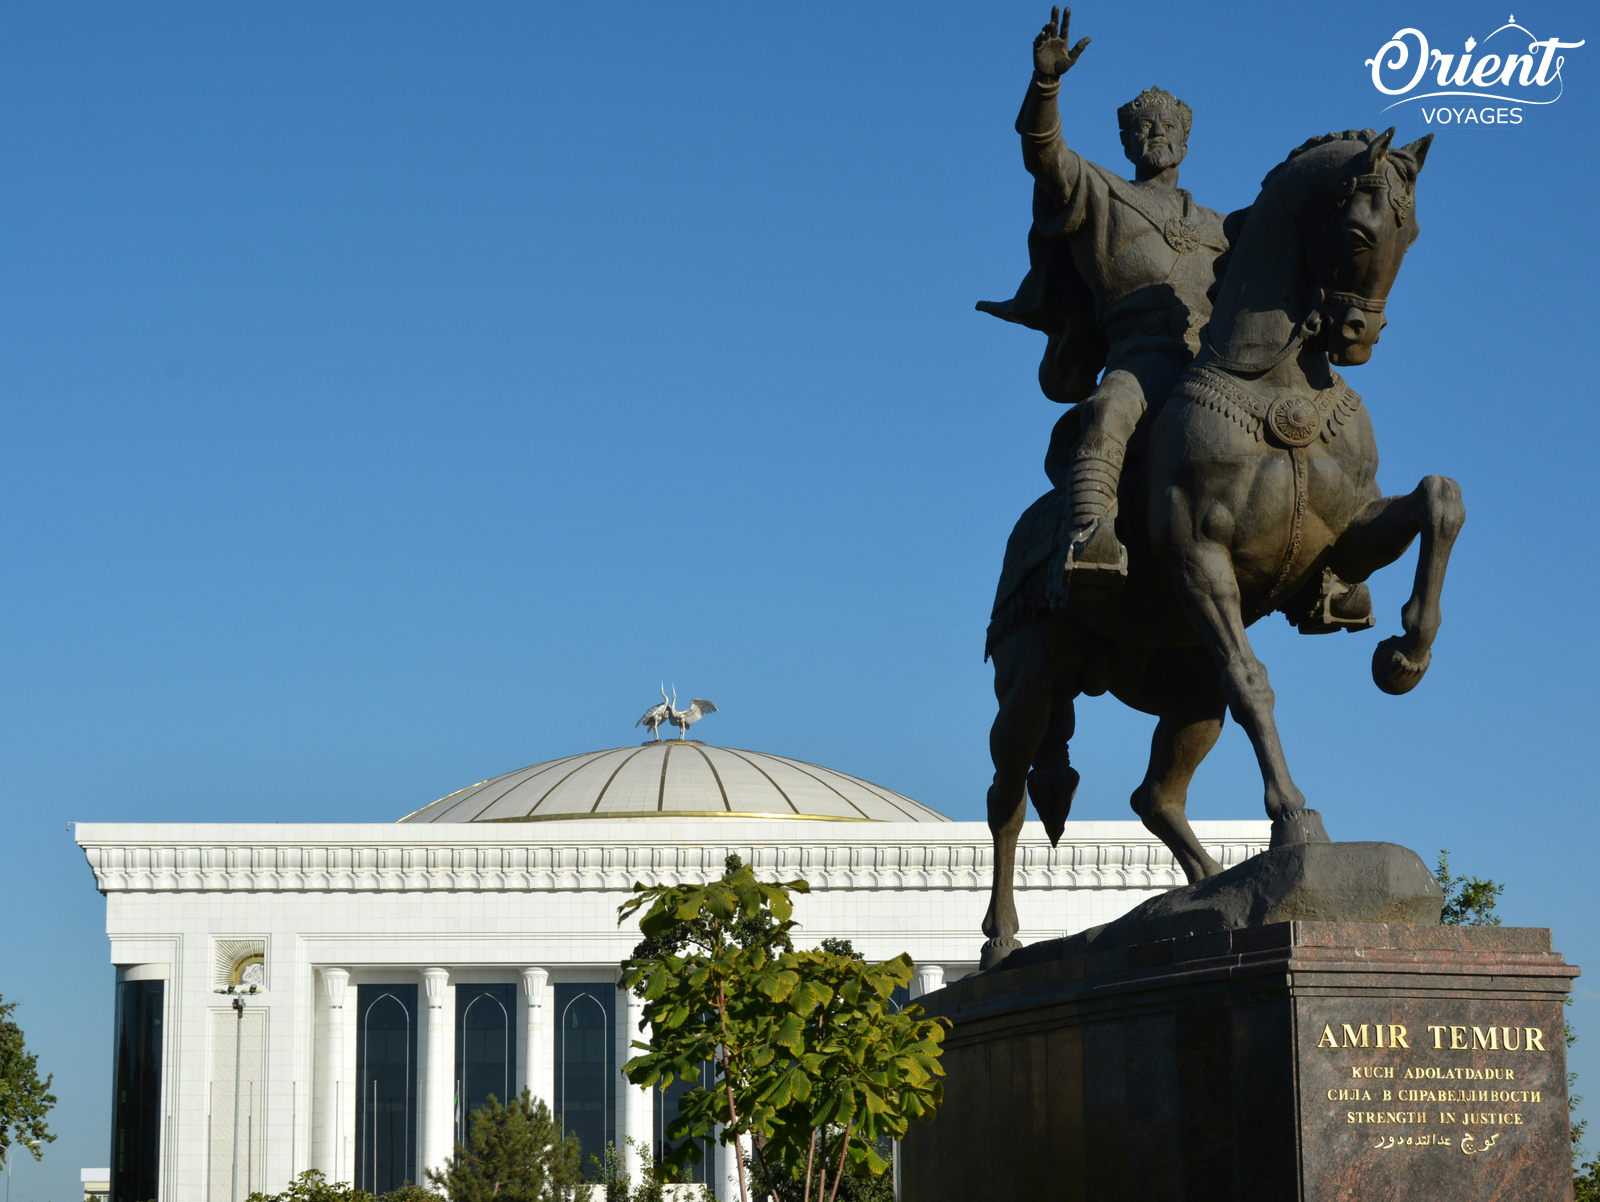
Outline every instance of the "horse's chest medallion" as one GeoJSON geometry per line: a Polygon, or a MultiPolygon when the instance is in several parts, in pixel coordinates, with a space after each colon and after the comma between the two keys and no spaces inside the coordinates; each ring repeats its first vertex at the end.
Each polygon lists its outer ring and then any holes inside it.
{"type": "Polygon", "coordinates": [[[1308,446],[1319,436],[1324,416],[1318,401],[1319,397],[1294,394],[1283,394],[1270,403],[1266,416],[1268,425],[1276,440],[1287,446],[1296,448],[1308,446]]]}

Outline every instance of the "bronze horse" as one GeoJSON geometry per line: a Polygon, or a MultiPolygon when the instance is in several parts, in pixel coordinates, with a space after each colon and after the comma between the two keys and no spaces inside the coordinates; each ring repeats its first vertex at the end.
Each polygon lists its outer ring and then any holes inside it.
{"type": "MultiPolygon", "coordinates": [[[[1367,410],[1332,367],[1365,364],[1382,327],[1384,302],[1417,230],[1414,189],[1432,137],[1392,150],[1392,129],[1326,135],[1306,142],[1268,175],[1255,202],[1225,222],[1231,249],[1218,261],[1214,309],[1201,350],[1166,401],[1148,412],[1130,448],[1119,494],[1117,533],[1130,552],[1129,576],[1121,592],[1097,597],[1069,594],[1066,608],[1052,609],[1018,599],[1045,595],[1037,580],[998,599],[990,637],[999,710],[990,735],[995,775],[987,800],[996,860],[981,963],[991,968],[1018,946],[1013,880],[1016,845],[1030,794],[1053,842],[1060,837],[1079,778],[1067,755],[1077,695],[1107,693],[1158,718],[1147,773],[1131,799],[1136,814],[1171,850],[1191,882],[1223,871],[1197,840],[1185,816],[1186,788],[1231,711],[1252,742],[1263,776],[1273,845],[1328,840],[1318,816],[1292,781],[1273,717],[1273,693],[1245,629],[1267,614],[1281,610],[1307,634],[1371,626],[1371,601],[1363,581],[1422,536],[1414,588],[1401,613],[1403,633],[1378,644],[1371,669],[1379,689],[1397,695],[1414,687],[1427,669],[1440,620],[1439,598],[1451,547],[1466,517],[1458,484],[1429,475],[1410,494],[1383,497],[1376,483],[1377,447],[1367,410]]],[[[1061,535],[1061,498],[1053,490],[1023,514],[1007,547],[1007,579],[1016,580],[1020,563],[1049,564],[1039,545],[1061,535]]]]}

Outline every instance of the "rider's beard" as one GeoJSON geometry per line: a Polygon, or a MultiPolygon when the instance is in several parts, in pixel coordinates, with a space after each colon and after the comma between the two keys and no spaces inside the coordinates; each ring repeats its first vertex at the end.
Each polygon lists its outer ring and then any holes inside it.
{"type": "Polygon", "coordinates": [[[1173,143],[1168,140],[1153,145],[1147,144],[1141,151],[1137,160],[1137,166],[1152,171],[1160,171],[1179,165],[1185,156],[1186,146],[1181,143],[1173,143]]]}

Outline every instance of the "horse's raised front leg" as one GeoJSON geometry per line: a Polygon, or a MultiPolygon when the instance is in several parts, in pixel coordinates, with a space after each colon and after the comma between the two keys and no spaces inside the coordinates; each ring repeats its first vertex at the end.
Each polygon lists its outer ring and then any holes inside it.
{"type": "Polygon", "coordinates": [[[1000,709],[991,729],[990,743],[995,772],[987,797],[988,819],[994,842],[991,899],[981,928],[987,937],[981,951],[980,968],[992,968],[1021,945],[1015,936],[1020,926],[1013,893],[1016,844],[1026,816],[1026,788],[1029,768],[1050,727],[1053,678],[1049,656],[1049,631],[1047,621],[1028,623],[1008,635],[994,651],[995,687],[1000,709]]]}
{"type": "Polygon", "coordinates": [[[1230,710],[1252,743],[1264,779],[1266,812],[1273,823],[1272,845],[1328,841],[1317,812],[1306,809],[1303,796],[1291,778],[1274,719],[1274,697],[1265,667],[1251,649],[1243,620],[1239,588],[1228,550],[1217,542],[1195,541],[1175,550],[1175,566],[1180,598],[1190,622],[1219,669],[1223,692],[1230,710]]]}
{"type": "Polygon", "coordinates": [[[1220,703],[1214,713],[1188,717],[1161,716],[1152,740],[1151,756],[1145,779],[1132,796],[1131,805],[1146,827],[1170,848],[1190,883],[1222,873],[1223,867],[1203,848],[1188,822],[1185,811],[1187,788],[1199,764],[1215,744],[1223,727],[1224,711],[1220,703]]]}
{"type": "Polygon", "coordinates": [[[1357,583],[1400,557],[1419,532],[1421,541],[1412,594],[1402,609],[1403,634],[1384,639],[1374,651],[1372,669],[1375,682],[1386,694],[1403,695],[1420,682],[1430,663],[1432,645],[1441,623],[1440,599],[1449,556],[1466,516],[1459,485],[1451,478],[1428,475],[1411,494],[1382,498],[1370,503],[1338,539],[1329,564],[1344,579],[1357,583]]]}

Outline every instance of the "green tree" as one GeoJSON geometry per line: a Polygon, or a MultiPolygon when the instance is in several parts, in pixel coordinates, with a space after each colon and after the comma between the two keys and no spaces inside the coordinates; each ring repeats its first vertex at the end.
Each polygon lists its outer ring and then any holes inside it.
{"type": "Polygon", "coordinates": [[[505,1107],[493,1096],[472,1115],[470,1142],[458,1145],[442,1171],[428,1170],[428,1181],[453,1202],[565,1202],[582,1183],[581,1153],[576,1133],[563,1137],[558,1123],[543,1100],[534,1100],[525,1088],[520,1097],[505,1107]]]}
{"type": "MultiPolygon", "coordinates": [[[[939,1064],[943,1027],[913,1006],[895,1013],[890,995],[910,980],[913,965],[906,955],[876,965],[830,951],[792,951],[790,891],[809,892],[806,881],[764,884],[744,865],[731,862],[720,880],[701,886],[634,886],[635,896],[619,908],[620,921],[644,910],[639,930],[659,948],[674,950],[625,962],[622,986],[642,992],[651,1039],[623,1069],[634,1085],[668,1087],[676,1078],[698,1082],[703,1064],[713,1065],[712,1087],[694,1086],[683,1097],[667,1138],[681,1142],[668,1158],[670,1164],[702,1158],[701,1144],[720,1123],[723,1142],[737,1145],[746,1135],[766,1178],[798,1178],[804,1197],[836,1197],[848,1167],[864,1165],[874,1175],[888,1167],[877,1143],[903,1134],[909,1120],[930,1116],[942,1097],[939,1064]],[[757,935],[746,944],[739,934],[753,930],[757,935]]],[[[750,1200],[749,1174],[741,1156],[737,1161],[742,1202],[750,1200]]]]}
{"type": "MultiPolygon", "coordinates": [[[[874,1174],[864,1161],[852,1160],[847,1164],[839,1192],[840,1202],[894,1202],[894,1184],[891,1173],[874,1174]]],[[[798,1173],[784,1173],[781,1166],[760,1161],[753,1156],[745,1156],[746,1169],[758,1184],[757,1195],[767,1194],[781,1202],[802,1202],[806,1186],[798,1173]]],[[[852,940],[842,937],[826,937],[819,942],[818,950],[851,960],[862,961],[866,957],[855,948],[852,940]]],[[[877,1153],[886,1159],[892,1155],[892,1140],[880,1139],[876,1146],[877,1153]]],[[[832,1128],[820,1138],[825,1144],[839,1137],[839,1128],[832,1128]]]]}
{"type": "MultiPolygon", "coordinates": [[[[679,1166],[654,1162],[651,1150],[630,1137],[626,1137],[627,1145],[632,1148],[641,1167],[637,1181],[630,1182],[622,1154],[613,1143],[607,1143],[603,1158],[590,1156],[591,1178],[597,1181],[604,1202],[666,1202],[668,1186],[684,1184],[687,1173],[679,1166]]],[[[709,1186],[702,1185],[694,1192],[697,1202],[717,1202],[709,1186]]],[[[586,1193],[580,1202],[595,1202],[591,1194],[586,1193]]]]}
{"type": "Polygon", "coordinates": [[[249,1194],[245,1202],[376,1202],[373,1195],[363,1190],[354,1189],[347,1183],[329,1183],[321,1172],[316,1170],[307,1170],[292,1180],[281,1194],[270,1195],[257,1191],[249,1194]]]}
{"type": "Polygon", "coordinates": [[[26,1051],[23,1031],[12,1018],[17,1003],[5,1003],[0,998],[0,1164],[9,1163],[12,1141],[22,1144],[38,1160],[42,1158],[42,1145],[55,1140],[56,1136],[49,1132],[45,1118],[58,1099],[49,1091],[54,1076],[40,1080],[37,1070],[37,1056],[26,1051]]]}
{"type": "Polygon", "coordinates": [[[1574,1202],[1600,1202],[1600,1159],[1583,1164],[1580,1171],[1574,1176],[1574,1202]]]}
{"type": "Polygon", "coordinates": [[[1442,849],[1439,854],[1435,878],[1446,895],[1440,922],[1446,925],[1501,926],[1501,918],[1494,912],[1497,901],[1504,891],[1504,885],[1486,879],[1453,876],[1450,870],[1448,849],[1442,849]]]}
{"type": "MultiPolygon", "coordinates": [[[[894,1173],[875,1173],[864,1165],[845,1165],[845,1176],[838,1187],[838,1202],[894,1202],[894,1173]]],[[[761,1165],[752,1157],[746,1157],[746,1165],[776,1202],[801,1202],[805,1196],[805,1186],[798,1172],[783,1176],[776,1164],[761,1165]]],[[[881,1155],[892,1150],[886,1140],[878,1150],[881,1155]]],[[[838,1132],[829,1132],[829,1138],[837,1138],[838,1132]]]]}
{"type": "MultiPolygon", "coordinates": [[[[656,960],[670,955],[679,955],[692,946],[710,946],[719,936],[711,927],[717,920],[708,911],[694,919],[673,925],[654,934],[645,934],[628,959],[621,961],[623,973],[635,962],[656,960]]],[[[787,926],[782,925],[769,909],[761,909],[752,914],[736,916],[723,933],[729,942],[745,948],[762,947],[787,953],[794,950],[787,926]]],[[[731,853],[724,860],[724,880],[744,866],[741,857],[731,853]]],[[[641,980],[634,990],[641,998],[646,984],[641,980]]]]}
{"type": "MultiPolygon", "coordinates": [[[[1584,1119],[1570,1122],[1570,1139],[1572,1160],[1574,1165],[1578,1164],[1582,1156],[1582,1142],[1588,1121],[1584,1119]]],[[[1583,1101],[1583,1096],[1574,1092],[1579,1077],[1575,1071],[1569,1071],[1567,1076],[1569,1112],[1574,1114],[1583,1101]]],[[[1569,1049],[1574,1045],[1577,1039],[1577,1034],[1570,1021],[1564,1017],[1563,1021],[1565,1046],[1569,1049]]],[[[1564,1001],[1564,1005],[1568,1007],[1572,1006],[1572,999],[1569,995],[1564,1001]]],[[[1595,1170],[1596,1164],[1583,1166],[1590,1170],[1595,1170]]],[[[1575,1178],[1575,1190],[1580,1181],[1575,1178]]],[[[1600,1202],[1600,1195],[1593,1201],[1600,1202]]]]}
{"type": "Polygon", "coordinates": [[[354,1188],[347,1183],[329,1183],[319,1170],[307,1170],[292,1180],[282,1193],[270,1195],[257,1191],[248,1195],[246,1202],[445,1202],[439,1195],[408,1182],[396,1189],[376,1198],[367,1191],[354,1188]]]}
{"type": "Polygon", "coordinates": [[[397,1188],[380,1196],[377,1202],[447,1202],[442,1195],[408,1181],[397,1188]]]}

